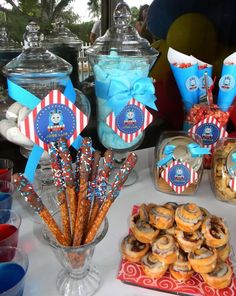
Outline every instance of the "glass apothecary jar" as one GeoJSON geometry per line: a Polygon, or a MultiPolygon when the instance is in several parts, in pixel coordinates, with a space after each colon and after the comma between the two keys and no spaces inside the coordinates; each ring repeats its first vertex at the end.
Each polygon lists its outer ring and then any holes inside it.
{"type": "Polygon", "coordinates": [[[73,85],[77,88],[79,80],[78,61],[79,51],[81,50],[82,42],[76,35],[71,32],[69,28],[65,27],[65,22],[61,19],[57,19],[53,25],[53,29],[48,36],[47,34],[43,41],[43,45],[49,50],[55,54],[62,58],[71,64],[73,68],[70,75],[73,85]]]}
{"type": "Polygon", "coordinates": [[[203,155],[208,149],[202,147],[201,137],[196,136],[192,137],[185,132],[181,131],[178,132],[174,131],[169,131],[167,132],[163,132],[160,137],[157,145],[155,149],[155,161],[153,169],[153,176],[155,185],[157,190],[165,193],[181,195],[191,195],[195,194],[199,186],[202,177],[203,169],[203,155]]]}
{"type": "Polygon", "coordinates": [[[213,164],[211,172],[211,181],[212,189],[217,199],[236,205],[236,138],[224,138],[219,141],[216,147],[213,154],[213,164]]]}

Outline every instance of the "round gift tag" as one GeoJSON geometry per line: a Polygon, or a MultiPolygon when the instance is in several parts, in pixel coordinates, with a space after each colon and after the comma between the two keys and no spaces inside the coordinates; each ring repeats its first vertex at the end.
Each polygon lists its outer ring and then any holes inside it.
{"type": "Polygon", "coordinates": [[[160,158],[161,160],[165,156],[163,152],[166,145],[174,145],[175,147],[173,154],[175,160],[188,163],[190,167],[197,171],[200,167],[202,163],[202,157],[192,157],[191,153],[187,147],[187,145],[194,142],[195,141],[191,138],[187,136],[178,136],[169,138],[163,140],[160,151],[160,158]]]}

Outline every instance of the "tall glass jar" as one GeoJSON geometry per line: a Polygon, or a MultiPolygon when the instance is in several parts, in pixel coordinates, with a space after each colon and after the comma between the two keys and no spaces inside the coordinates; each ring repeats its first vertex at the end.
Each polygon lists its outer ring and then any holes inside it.
{"type": "Polygon", "coordinates": [[[116,7],[113,15],[115,25],[106,31],[104,36],[98,38],[93,45],[87,51],[88,58],[93,70],[95,77],[95,89],[97,100],[97,129],[100,142],[107,148],[113,148],[114,151],[121,154],[121,160],[123,154],[138,147],[141,143],[144,137],[144,130],[135,136],[132,136],[137,130],[133,124],[134,115],[137,117],[137,125],[142,121],[142,111],[137,111],[135,104],[129,103],[132,98],[136,99],[141,96],[147,98],[149,91],[154,89],[151,79],[147,79],[150,69],[156,60],[158,53],[156,50],[151,48],[147,40],[140,37],[137,31],[130,25],[131,17],[131,13],[128,5],[124,2],[119,2],[116,7]],[[109,117],[114,123],[108,123],[108,116],[114,113],[113,118],[109,117]],[[126,121],[132,123],[126,126],[124,126],[126,121]],[[132,106],[127,109],[128,103],[132,106]],[[141,117],[140,122],[138,123],[138,117],[141,117]],[[127,134],[127,139],[123,136],[127,134]]]}
{"type": "MultiPolygon", "coordinates": [[[[70,79],[70,75],[73,67],[68,62],[47,50],[45,47],[41,46],[41,38],[38,25],[34,22],[30,22],[26,27],[26,31],[24,35],[25,43],[22,53],[11,61],[4,67],[3,72],[7,79],[15,84],[28,91],[33,95],[42,100],[48,95],[51,90],[58,90],[63,93],[70,79]]],[[[9,125],[5,122],[4,123],[8,129],[5,134],[7,135],[7,139],[12,142],[21,146],[21,153],[27,158],[32,149],[34,143],[24,136],[20,131],[18,127],[21,121],[28,115],[30,110],[26,107],[14,102],[18,105],[16,109],[12,108],[10,112],[15,116],[11,118],[11,124],[14,119],[15,126],[9,125]],[[13,109],[18,111],[12,111],[13,109]]],[[[76,97],[75,104],[88,118],[90,115],[90,104],[87,98],[83,93],[76,89],[75,88],[76,97]]],[[[41,164],[49,164],[48,154],[44,152],[41,159],[41,164]]],[[[11,97],[11,89],[8,87],[8,92],[11,97]]]]}
{"type": "Polygon", "coordinates": [[[67,28],[65,26],[63,20],[58,20],[53,24],[53,29],[50,34],[46,36],[43,42],[46,48],[47,48],[52,52],[62,58],[68,62],[72,65],[73,69],[70,75],[73,85],[77,88],[79,80],[78,63],[78,54],[81,49],[82,41],[74,34],[67,28]]]}

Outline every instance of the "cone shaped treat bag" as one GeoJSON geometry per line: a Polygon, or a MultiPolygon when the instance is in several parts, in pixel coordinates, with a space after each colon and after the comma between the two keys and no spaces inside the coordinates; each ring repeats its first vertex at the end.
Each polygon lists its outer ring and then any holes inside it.
{"type": "Polygon", "coordinates": [[[197,62],[198,66],[198,74],[197,74],[199,81],[198,96],[199,102],[204,102],[207,96],[207,90],[213,83],[212,76],[212,72],[213,68],[212,65],[195,58],[197,62]]]}
{"type": "Polygon", "coordinates": [[[219,90],[217,103],[220,109],[224,111],[228,111],[236,95],[236,82],[235,84],[236,76],[236,52],[235,52],[229,56],[224,60],[223,64],[221,77],[219,81],[219,90]]]}
{"type": "Polygon", "coordinates": [[[197,61],[194,57],[183,54],[177,51],[172,48],[169,48],[167,56],[169,62],[179,90],[181,95],[185,110],[188,112],[194,104],[198,103],[198,98],[199,94],[198,87],[199,89],[198,69],[198,65],[197,61]]]}

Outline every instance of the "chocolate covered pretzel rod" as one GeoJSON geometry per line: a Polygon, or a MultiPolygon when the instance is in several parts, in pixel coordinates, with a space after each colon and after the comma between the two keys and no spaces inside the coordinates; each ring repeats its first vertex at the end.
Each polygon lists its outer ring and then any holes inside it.
{"type": "Polygon", "coordinates": [[[69,242],[61,231],[59,227],[54,219],[51,215],[47,208],[44,205],[41,199],[34,190],[32,185],[28,180],[23,174],[18,174],[18,173],[13,175],[13,181],[17,189],[25,199],[33,208],[37,214],[41,217],[44,222],[48,227],[53,235],[60,244],[63,245],[68,246],[69,242]]]}
{"type": "Polygon", "coordinates": [[[94,197],[93,207],[92,208],[90,217],[87,230],[88,229],[90,229],[96,217],[100,207],[105,198],[107,187],[107,183],[109,178],[110,172],[113,166],[114,156],[114,152],[110,149],[109,149],[105,151],[103,159],[103,165],[100,169],[98,173],[97,182],[94,197]]]}
{"type": "Polygon", "coordinates": [[[133,169],[137,161],[137,157],[135,153],[130,153],[124,163],[119,170],[115,176],[114,182],[112,183],[111,188],[109,191],[106,199],[102,205],[94,222],[89,230],[87,235],[85,239],[85,244],[89,243],[95,238],[96,234],[106,215],[109,209],[114,201],[118,196],[122,187],[133,169]]]}
{"type": "Polygon", "coordinates": [[[96,182],[99,164],[101,157],[101,152],[97,150],[92,153],[92,159],[91,170],[89,178],[88,188],[87,192],[86,205],[86,210],[85,219],[84,226],[85,224],[83,236],[85,237],[89,228],[88,228],[90,217],[91,211],[91,207],[94,202],[94,193],[96,185],[96,182]]]}
{"type": "Polygon", "coordinates": [[[49,143],[49,149],[48,149],[52,171],[53,176],[54,184],[57,190],[57,204],[58,204],[60,208],[61,218],[62,222],[63,232],[67,240],[71,243],[71,237],[70,220],[69,211],[66,197],[65,184],[62,171],[61,160],[59,154],[58,147],[56,142],[53,142],[49,143]]]}
{"type": "Polygon", "coordinates": [[[73,237],[74,232],[76,216],[77,208],[77,200],[75,188],[75,184],[74,175],[72,167],[72,160],[68,146],[67,141],[65,138],[60,138],[58,142],[58,149],[61,160],[63,176],[66,184],[66,190],[68,198],[70,211],[71,219],[71,231],[73,237]]]}
{"type": "Polygon", "coordinates": [[[75,228],[73,240],[73,245],[78,247],[81,243],[83,235],[84,228],[84,224],[87,218],[85,217],[86,213],[86,201],[88,185],[89,176],[90,176],[92,157],[92,142],[91,138],[87,137],[82,140],[84,141],[83,142],[81,148],[81,152],[79,168],[80,176],[79,184],[78,201],[77,211],[75,224],[75,228]]]}

